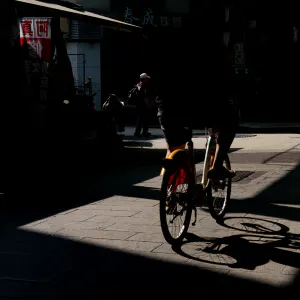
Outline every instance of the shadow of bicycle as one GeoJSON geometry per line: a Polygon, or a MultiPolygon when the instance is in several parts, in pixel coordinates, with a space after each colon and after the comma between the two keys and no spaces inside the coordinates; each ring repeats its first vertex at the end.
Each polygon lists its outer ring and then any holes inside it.
{"type": "Polygon", "coordinates": [[[201,237],[192,233],[188,233],[184,242],[179,246],[173,248],[174,251],[180,255],[198,262],[211,265],[226,266],[233,269],[254,270],[258,267],[262,267],[266,264],[272,261],[282,265],[282,270],[284,266],[289,266],[293,268],[300,268],[300,242],[299,235],[290,233],[288,227],[277,222],[262,219],[242,217],[242,218],[234,217],[236,218],[226,218],[220,225],[243,233],[220,238],[212,237],[201,237]]]}

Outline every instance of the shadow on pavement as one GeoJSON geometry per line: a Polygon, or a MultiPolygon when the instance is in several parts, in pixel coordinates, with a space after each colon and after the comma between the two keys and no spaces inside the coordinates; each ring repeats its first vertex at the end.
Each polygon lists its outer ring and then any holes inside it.
{"type": "Polygon", "coordinates": [[[290,169],[287,175],[272,184],[253,198],[241,199],[231,199],[229,211],[233,213],[247,213],[265,217],[269,217],[294,221],[300,221],[300,184],[299,186],[300,178],[300,165],[290,169]]]}
{"type": "MultiPolygon", "coordinates": [[[[135,186],[136,184],[158,176],[160,165],[157,157],[164,154],[164,150],[157,150],[146,160],[139,160],[134,154],[131,158],[133,164],[123,165],[119,169],[107,166],[103,175],[93,176],[88,172],[82,175],[82,169],[77,170],[74,166],[66,174],[74,178],[81,176],[69,186],[71,196],[80,194],[71,201],[61,203],[57,200],[50,206],[44,202],[43,196],[47,191],[40,194],[41,204],[37,210],[16,208],[12,213],[19,211],[19,214],[5,215],[1,217],[0,270],[0,297],[19,299],[83,299],[106,298],[110,299],[131,298],[161,299],[170,298],[192,299],[198,297],[205,299],[239,299],[247,292],[247,298],[256,297],[265,291],[272,299],[280,299],[296,292],[300,281],[299,274],[286,275],[292,283],[288,288],[279,282],[276,286],[253,280],[227,274],[227,270],[223,270],[218,268],[207,270],[188,265],[172,262],[162,256],[158,260],[152,251],[162,243],[149,242],[142,245],[137,242],[115,240],[87,239],[77,241],[56,235],[34,232],[29,228],[18,228],[23,224],[68,209],[116,195],[154,199],[158,190],[135,186]],[[146,247],[145,252],[140,255],[132,252],[144,250],[138,247],[146,247]]],[[[270,234],[255,235],[249,238],[249,234],[241,234],[214,240],[214,247],[202,247],[198,253],[210,255],[221,250],[222,254],[233,259],[232,265],[238,268],[250,270],[271,260],[295,268],[299,268],[299,253],[290,251],[299,248],[298,236],[288,235],[274,237],[270,234]]],[[[274,204],[291,204],[298,205],[299,197],[299,177],[300,165],[286,176],[254,198],[243,200],[233,200],[229,212],[242,212],[299,221],[299,208],[274,206],[274,204]]],[[[266,232],[265,225],[253,226],[249,220],[244,220],[242,226],[266,232]]],[[[212,239],[205,237],[195,242],[211,243],[212,239]]],[[[280,234],[288,232],[285,226],[281,228],[277,223],[280,234]]],[[[27,198],[22,198],[26,205],[27,198]]]]}
{"type": "MultiPolygon", "coordinates": [[[[220,266],[227,266],[233,269],[248,270],[252,271],[266,264],[271,261],[279,264],[278,271],[285,269],[287,275],[296,274],[295,270],[300,268],[300,236],[299,234],[288,233],[289,228],[281,223],[260,219],[255,219],[256,223],[252,223],[256,228],[260,227],[260,230],[253,232],[249,231],[242,234],[235,234],[220,238],[212,237],[202,237],[189,232],[185,240],[180,247],[174,248],[175,252],[185,257],[193,260],[220,266]],[[264,226],[259,226],[258,220],[262,224],[274,225],[281,230],[277,230],[267,231],[267,236],[264,226]],[[286,269],[285,266],[289,267],[286,269]]],[[[254,218],[247,218],[245,217],[240,220],[253,222],[254,218]]],[[[229,228],[237,228],[224,225],[229,228]]]]}
{"type": "MultiPolygon", "coordinates": [[[[182,298],[191,299],[195,297],[200,297],[204,299],[240,299],[240,295],[246,288],[248,296],[254,296],[259,292],[268,292],[269,297],[277,298],[281,293],[281,289],[257,281],[247,280],[226,275],[226,272],[201,269],[183,264],[154,259],[151,253],[146,253],[146,257],[130,252],[115,250],[102,245],[105,241],[95,239],[79,242],[14,228],[7,229],[1,233],[0,258],[1,263],[0,276],[0,297],[15,299],[96,299],[102,298],[113,299],[128,298],[133,299],[144,298],[149,299],[182,298]]],[[[126,241],[124,241],[124,249],[126,249],[126,241]]]]}
{"type": "MultiPolygon", "coordinates": [[[[271,275],[286,276],[291,276],[291,283],[287,292],[296,288],[300,281],[300,233],[295,233],[289,227],[289,222],[294,220],[293,228],[299,228],[300,212],[299,208],[300,192],[300,164],[290,170],[285,176],[269,186],[253,198],[241,199],[232,199],[228,212],[235,217],[226,217],[219,224],[227,228],[234,230],[235,234],[221,238],[198,236],[192,233],[188,233],[187,240],[178,248],[174,248],[174,251],[185,257],[196,261],[213,265],[230,267],[234,270],[238,270],[242,271],[247,270],[252,271],[258,269],[263,269],[265,264],[270,262],[275,263],[276,271],[271,275]],[[241,234],[236,234],[239,230],[241,234]],[[245,216],[239,216],[245,214],[245,216]]],[[[268,276],[265,270],[263,276],[268,276]]]]}
{"type": "MultiPolygon", "coordinates": [[[[95,152],[90,153],[82,152],[81,158],[75,159],[72,152],[64,161],[64,153],[69,153],[65,149],[62,152],[62,157],[52,156],[51,155],[45,156],[40,152],[40,164],[38,155],[34,158],[35,164],[29,159],[21,164],[25,166],[12,175],[14,179],[12,189],[14,191],[13,198],[6,200],[7,213],[12,214],[14,219],[20,220],[20,224],[40,219],[74,208],[117,195],[121,196],[130,197],[152,199],[157,200],[159,197],[159,189],[137,186],[136,184],[152,179],[156,177],[160,180],[159,174],[162,166],[161,161],[165,156],[165,149],[125,148],[120,154],[112,159],[100,152],[98,156],[95,152]]],[[[195,159],[196,163],[203,161],[205,153],[204,149],[195,150],[195,159]]],[[[232,153],[239,149],[231,149],[232,153]]]]}

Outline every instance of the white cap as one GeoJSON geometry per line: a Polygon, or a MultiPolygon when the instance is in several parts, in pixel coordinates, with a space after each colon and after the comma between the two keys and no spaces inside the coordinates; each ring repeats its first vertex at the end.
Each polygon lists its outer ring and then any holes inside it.
{"type": "Polygon", "coordinates": [[[146,73],[142,73],[140,76],[140,79],[150,79],[150,75],[149,77],[146,73]]]}

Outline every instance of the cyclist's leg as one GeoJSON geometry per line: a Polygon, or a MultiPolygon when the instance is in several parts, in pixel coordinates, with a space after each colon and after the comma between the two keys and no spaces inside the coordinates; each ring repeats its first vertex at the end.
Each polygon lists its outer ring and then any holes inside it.
{"type": "Polygon", "coordinates": [[[185,149],[186,144],[189,139],[189,130],[185,128],[183,119],[179,119],[181,118],[177,116],[166,116],[160,115],[158,118],[162,129],[164,134],[165,139],[167,143],[167,152],[166,157],[175,150],[180,149],[185,149]]]}
{"type": "MultiPolygon", "coordinates": [[[[184,123],[182,119],[181,119],[177,116],[167,116],[161,115],[158,117],[160,125],[163,131],[167,146],[166,158],[168,158],[172,152],[178,149],[180,149],[184,150],[189,139],[190,135],[189,135],[191,131],[187,130],[184,126],[184,123]]],[[[162,175],[164,173],[164,169],[163,167],[160,174],[162,175]]]]}
{"type": "Polygon", "coordinates": [[[208,174],[208,177],[213,178],[226,177],[231,178],[235,176],[235,172],[227,169],[223,166],[223,162],[225,157],[229,151],[235,136],[237,128],[237,119],[234,113],[229,114],[229,119],[219,119],[216,123],[217,125],[213,128],[212,133],[216,139],[216,149],[211,169],[208,174]]]}
{"type": "Polygon", "coordinates": [[[229,128],[220,128],[217,133],[217,137],[216,149],[213,163],[212,168],[216,168],[218,169],[222,168],[222,163],[223,165],[224,158],[229,151],[230,148],[235,136],[235,131],[229,128]]]}

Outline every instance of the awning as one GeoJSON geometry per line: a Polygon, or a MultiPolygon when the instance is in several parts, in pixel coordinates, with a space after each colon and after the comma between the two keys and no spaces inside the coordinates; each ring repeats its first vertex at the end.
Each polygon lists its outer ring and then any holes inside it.
{"type": "Polygon", "coordinates": [[[114,19],[90,12],[81,10],[77,10],[66,7],[61,5],[49,3],[33,0],[15,0],[16,7],[19,15],[21,13],[23,17],[51,17],[56,16],[60,17],[69,18],[75,20],[92,23],[99,24],[110,27],[115,28],[126,30],[141,30],[141,27],[137,26],[114,19]]]}

